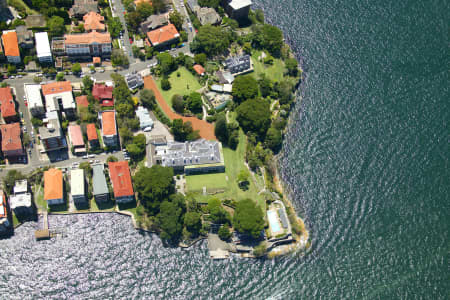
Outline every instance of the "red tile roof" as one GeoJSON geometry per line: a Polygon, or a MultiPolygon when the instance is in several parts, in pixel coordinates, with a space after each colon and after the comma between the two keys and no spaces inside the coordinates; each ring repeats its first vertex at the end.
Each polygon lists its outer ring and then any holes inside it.
{"type": "Polygon", "coordinates": [[[5,124],[0,126],[1,135],[2,143],[2,152],[9,151],[22,150],[21,132],[20,125],[19,123],[12,123],[10,124],[5,124]]]}
{"type": "Polygon", "coordinates": [[[173,24],[169,24],[167,25],[159,28],[152,31],[147,32],[147,36],[149,41],[150,41],[153,46],[156,46],[162,43],[169,41],[178,37],[179,37],[179,34],[177,30],[173,24]]]}
{"type": "Polygon", "coordinates": [[[62,172],[61,170],[52,168],[47,171],[44,172],[44,200],[61,199],[63,198],[63,179],[62,172]]]}
{"type": "Polygon", "coordinates": [[[82,107],[88,107],[89,103],[86,95],[81,95],[83,96],[79,96],[75,98],[76,100],[77,106],[82,107]]]}
{"type": "Polygon", "coordinates": [[[201,75],[205,73],[205,70],[201,65],[197,64],[193,66],[193,68],[197,73],[197,74],[201,75]]]}
{"type": "Polygon", "coordinates": [[[111,100],[113,97],[113,87],[111,86],[107,86],[104,84],[94,84],[92,91],[92,94],[95,99],[99,101],[102,100],[106,100],[104,99],[111,100]]]}
{"type": "Polygon", "coordinates": [[[12,31],[8,32],[4,32],[2,36],[2,39],[4,51],[4,55],[7,56],[20,56],[20,52],[19,50],[17,33],[15,31],[12,31]]]}
{"type": "Polygon", "coordinates": [[[55,82],[47,84],[41,86],[42,88],[42,92],[44,96],[57,93],[67,92],[71,92],[72,90],[72,86],[70,81],[62,81],[60,82],[55,82]]]}
{"type": "Polygon", "coordinates": [[[93,57],[93,63],[96,64],[100,64],[101,62],[101,58],[99,57],[93,57]]]}
{"type": "Polygon", "coordinates": [[[65,37],[65,43],[66,45],[71,44],[90,44],[94,43],[103,44],[107,44],[111,43],[111,37],[109,33],[101,33],[93,31],[89,33],[77,34],[66,34],[65,37]]]}
{"type": "Polygon", "coordinates": [[[115,197],[132,196],[134,194],[128,162],[126,161],[121,161],[117,162],[109,162],[108,164],[109,168],[110,176],[112,183],[114,194],[115,197]]]}
{"type": "Polygon", "coordinates": [[[83,16],[84,26],[85,30],[88,31],[97,30],[101,31],[105,30],[105,24],[101,23],[104,21],[104,17],[99,14],[95,12],[92,11],[83,16]]]}
{"type": "Polygon", "coordinates": [[[103,135],[116,135],[117,133],[116,128],[115,115],[115,111],[104,111],[102,114],[102,129],[103,135]]]}
{"type": "Polygon", "coordinates": [[[84,146],[84,142],[82,133],[80,125],[71,125],[68,127],[68,131],[70,138],[71,142],[74,147],[77,146],[84,146]]]}
{"type": "Polygon", "coordinates": [[[97,140],[98,140],[98,137],[96,127],[94,123],[90,123],[92,124],[87,124],[86,126],[88,141],[97,140]]]}
{"type": "Polygon", "coordinates": [[[13,97],[11,93],[11,89],[8,87],[4,87],[6,88],[0,88],[0,108],[3,118],[15,116],[16,114],[15,104],[13,100],[13,97]]]}

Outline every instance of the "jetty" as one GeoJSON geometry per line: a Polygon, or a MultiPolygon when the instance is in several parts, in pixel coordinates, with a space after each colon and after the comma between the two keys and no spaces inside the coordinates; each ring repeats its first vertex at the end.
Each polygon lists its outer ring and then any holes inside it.
{"type": "Polygon", "coordinates": [[[51,235],[50,234],[48,223],[48,215],[47,211],[44,211],[41,215],[43,222],[43,228],[35,231],[35,237],[37,241],[41,240],[50,239],[51,235]]]}

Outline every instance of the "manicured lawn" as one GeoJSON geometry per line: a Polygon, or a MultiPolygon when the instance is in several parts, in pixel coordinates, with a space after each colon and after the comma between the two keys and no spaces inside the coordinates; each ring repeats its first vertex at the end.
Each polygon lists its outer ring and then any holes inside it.
{"type": "Polygon", "coordinates": [[[28,15],[38,14],[39,13],[34,10],[29,8],[27,4],[23,3],[25,2],[21,0],[8,0],[8,5],[9,5],[18,9],[18,10],[22,9],[25,10],[28,15]]]}
{"type": "Polygon", "coordinates": [[[47,210],[47,204],[45,200],[44,199],[44,190],[43,186],[35,185],[33,190],[35,202],[38,209],[41,210],[47,210]]]}
{"type": "Polygon", "coordinates": [[[261,54],[261,51],[257,51],[255,50],[252,54],[252,59],[254,70],[254,72],[250,73],[257,79],[259,79],[259,75],[263,73],[267,76],[266,77],[272,80],[277,81],[281,81],[285,70],[284,63],[282,60],[278,59],[274,59],[273,64],[271,65],[266,65],[262,62],[259,61],[258,58],[261,54]]]}
{"type": "Polygon", "coordinates": [[[161,88],[161,82],[162,78],[161,77],[156,81],[159,89],[166,102],[172,107],[172,96],[176,94],[182,95],[188,95],[193,92],[194,92],[202,87],[197,80],[194,75],[193,75],[184,67],[179,67],[177,70],[169,75],[169,81],[171,84],[171,89],[166,91],[161,88]],[[178,72],[180,73],[180,77],[176,77],[178,72]]]}
{"type": "Polygon", "coordinates": [[[13,227],[15,227],[19,225],[20,223],[21,225],[21,223],[17,218],[15,214],[13,212],[13,227]]]}
{"type": "Polygon", "coordinates": [[[211,190],[226,189],[227,187],[227,183],[225,173],[213,173],[209,174],[194,175],[186,176],[186,182],[188,191],[197,191],[202,192],[204,186],[208,190],[213,189],[211,190]]]}

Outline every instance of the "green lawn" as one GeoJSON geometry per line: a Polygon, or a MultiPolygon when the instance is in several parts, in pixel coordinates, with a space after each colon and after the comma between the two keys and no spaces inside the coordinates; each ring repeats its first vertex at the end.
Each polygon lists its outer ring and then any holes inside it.
{"type": "Polygon", "coordinates": [[[29,8],[27,4],[22,0],[9,0],[7,1],[8,5],[9,5],[15,8],[19,11],[24,11],[29,15],[37,14],[39,13],[34,10],[29,8]]]}
{"type": "Polygon", "coordinates": [[[201,88],[201,86],[193,74],[188,71],[185,67],[179,67],[177,70],[169,75],[169,81],[171,84],[171,89],[164,91],[161,87],[161,82],[162,78],[160,77],[157,81],[158,87],[166,102],[172,107],[172,96],[176,94],[182,95],[188,95],[193,92],[201,88]],[[180,77],[176,77],[178,72],[180,73],[180,77]]]}
{"type": "Polygon", "coordinates": [[[259,78],[259,75],[265,73],[266,77],[274,81],[280,81],[283,79],[283,75],[285,70],[284,63],[282,60],[274,58],[273,64],[271,65],[266,65],[262,62],[259,61],[258,58],[261,54],[261,51],[257,51],[255,50],[252,54],[252,60],[254,69],[254,73],[250,73],[257,79],[259,78]]]}
{"type": "Polygon", "coordinates": [[[43,186],[37,185],[35,185],[33,189],[33,192],[36,205],[39,211],[40,210],[47,210],[47,204],[45,200],[44,199],[44,190],[43,186]]]}
{"type": "MultiPolygon", "coordinates": [[[[193,190],[193,187],[200,185],[200,190],[202,187],[201,182],[213,182],[209,184],[220,184],[213,181],[219,179],[214,175],[227,176],[225,192],[213,195],[214,196],[196,196],[197,201],[201,203],[207,203],[208,199],[212,197],[217,197],[223,199],[229,199],[240,200],[249,198],[257,202],[260,207],[265,211],[266,207],[264,196],[258,195],[259,190],[254,182],[252,177],[250,176],[249,180],[250,182],[248,190],[245,191],[239,188],[237,180],[238,175],[241,170],[246,168],[244,161],[246,142],[245,135],[241,129],[239,136],[239,144],[236,150],[224,147],[223,151],[225,163],[225,174],[222,173],[218,174],[209,174],[190,176],[186,176],[188,191],[193,190]],[[197,178],[194,176],[202,176],[197,178]],[[194,181],[193,179],[188,177],[194,177],[194,181]]],[[[258,182],[263,182],[261,178],[257,176],[258,182]]],[[[261,188],[264,185],[260,184],[261,188]]]]}
{"type": "Polygon", "coordinates": [[[186,182],[188,191],[197,191],[202,192],[205,185],[207,190],[213,189],[212,190],[227,189],[227,183],[225,173],[212,173],[210,174],[206,174],[194,175],[186,176],[186,182]]]}
{"type": "Polygon", "coordinates": [[[22,223],[17,219],[17,217],[14,213],[14,212],[12,213],[13,217],[13,226],[14,228],[20,224],[22,223]]]}

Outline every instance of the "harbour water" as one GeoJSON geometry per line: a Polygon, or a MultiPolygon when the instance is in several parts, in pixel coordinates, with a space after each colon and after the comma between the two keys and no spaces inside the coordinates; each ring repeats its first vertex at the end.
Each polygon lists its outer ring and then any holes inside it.
{"type": "Polygon", "coordinates": [[[233,257],[229,260],[210,261],[205,243],[188,250],[164,248],[157,236],[140,234],[134,230],[128,217],[113,214],[65,216],[50,216],[50,226],[67,227],[67,238],[38,242],[34,241],[33,231],[37,224],[22,225],[11,239],[0,240],[0,294],[2,299],[36,299],[40,298],[71,299],[141,298],[150,299],[196,299],[205,298],[228,299],[447,299],[449,293],[450,209],[449,125],[450,117],[449,77],[450,73],[449,37],[450,1],[378,1],[256,0],[256,6],[264,8],[268,21],[281,27],[304,67],[306,79],[302,86],[302,101],[292,112],[292,122],[283,147],[281,175],[291,190],[293,202],[307,223],[312,239],[311,251],[305,256],[290,256],[266,261],[233,257]]]}

